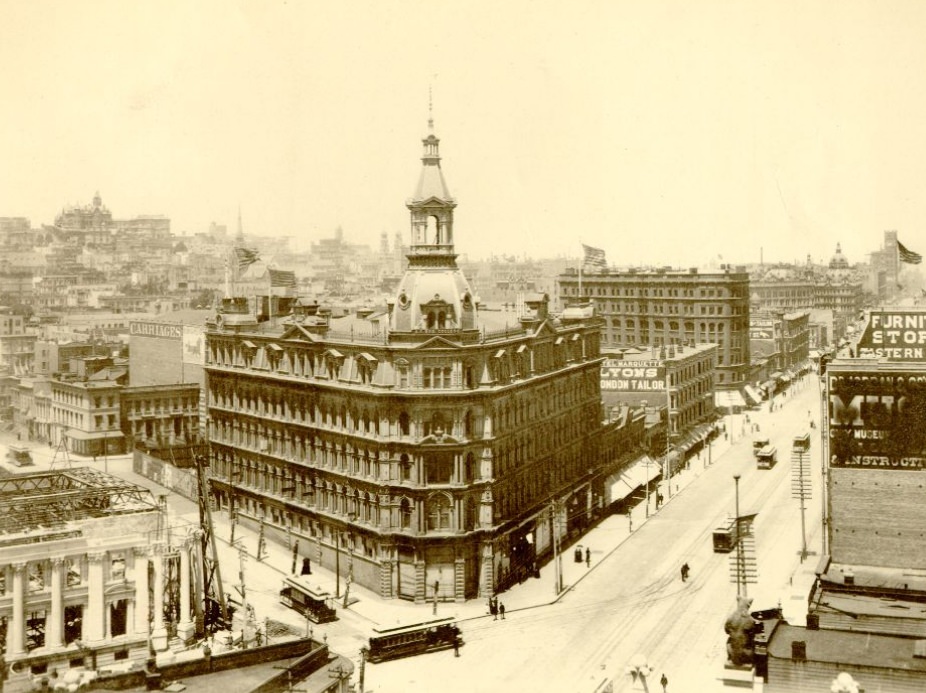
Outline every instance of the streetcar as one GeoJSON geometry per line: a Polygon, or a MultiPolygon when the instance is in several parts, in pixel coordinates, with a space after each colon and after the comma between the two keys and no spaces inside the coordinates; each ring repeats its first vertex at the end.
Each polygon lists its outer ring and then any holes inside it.
{"type": "Polygon", "coordinates": [[[713,531],[713,551],[716,553],[728,553],[732,551],[736,543],[736,519],[731,517],[727,519],[725,523],[713,531]]]}
{"type": "Polygon", "coordinates": [[[300,576],[293,575],[284,578],[280,596],[281,603],[297,611],[315,623],[325,623],[334,621],[338,618],[334,604],[334,599],[329,592],[311,586],[306,576],[300,576]]]}
{"type": "Polygon", "coordinates": [[[806,433],[802,435],[794,437],[793,442],[793,448],[800,451],[805,452],[809,450],[811,446],[811,440],[810,433],[806,433]]]}
{"type": "Polygon", "coordinates": [[[753,441],[753,452],[754,456],[758,456],[759,452],[770,444],[770,441],[768,437],[756,437],[753,441]]]}
{"type": "Polygon", "coordinates": [[[758,469],[771,469],[777,463],[777,451],[775,447],[770,445],[765,447],[756,454],[756,465],[758,469]]]}
{"type": "Polygon", "coordinates": [[[386,660],[414,655],[451,648],[457,648],[463,644],[461,631],[452,618],[447,617],[409,625],[386,628],[374,628],[369,640],[369,647],[365,653],[367,660],[374,663],[386,660]]]}

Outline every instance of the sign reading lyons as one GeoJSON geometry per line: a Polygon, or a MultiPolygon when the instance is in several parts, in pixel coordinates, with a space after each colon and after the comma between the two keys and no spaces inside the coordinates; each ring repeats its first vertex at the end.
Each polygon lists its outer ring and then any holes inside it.
{"type": "Polygon", "coordinates": [[[605,359],[601,369],[601,390],[636,392],[661,391],[665,390],[665,368],[661,361],[655,360],[635,360],[605,359]]]}
{"type": "Polygon", "coordinates": [[[926,361],[926,313],[898,311],[872,311],[867,325],[858,343],[858,357],[881,357],[896,361],[926,361]]]}

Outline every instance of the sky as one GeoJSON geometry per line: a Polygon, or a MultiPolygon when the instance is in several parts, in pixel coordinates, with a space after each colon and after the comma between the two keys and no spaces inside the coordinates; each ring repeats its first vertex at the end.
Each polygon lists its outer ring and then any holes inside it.
{"type": "Polygon", "coordinates": [[[0,0],[0,216],[26,216],[34,226],[51,223],[64,205],[88,204],[97,190],[116,218],[165,213],[175,233],[207,232],[211,221],[236,229],[239,206],[246,235],[290,236],[297,251],[342,227],[347,240],[378,246],[381,233],[409,235],[407,200],[414,190],[431,105],[445,176],[455,200],[456,251],[474,259],[497,255],[537,257],[579,256],[582,242],[605,249],[610,264],[694,266],[715,262],[829,261],[838,242],[850,262],[865,261],[891,228],[911,250],[926,253],[926,2],[652,0],[315,2],[208,0],[186,1],[0,0]]]}

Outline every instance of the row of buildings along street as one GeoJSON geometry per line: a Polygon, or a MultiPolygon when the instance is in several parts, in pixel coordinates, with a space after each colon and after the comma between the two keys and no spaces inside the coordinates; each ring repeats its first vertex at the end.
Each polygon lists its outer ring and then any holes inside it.
{"type": "Polygon", "coordinates": [[[483,266],[458,260],[453,198],[441,167],[440,142],[430,122],[419,180],[407,203],[411,237],[367,255],[337,236],[319,244],[309,265],[284,251],[223,230],[175,238],[165,216],[115,220],[98,194],[90,206],[63,210],[53,225],[34,230],[27,219],[1,219],[0,415],[6,449],[0,495],[7,519],[0,551],[0,589],[5,691],[52,687],[69,675],[78,686],[160,685],[206,673],[249,669],[248,690],[340,690],[364,684],[358,639],[376,662],[375,627],[449,617],[404,654],[444,652],[375,667],[396,673],[395,690],[427,685],[429,657],[442,677],[461,655],[493,666],[461,682],[533,680],[539,690],[622,690],[671,677],[673,691],[744,685],[770,690],[809,690],[843,675],[914,691],[926,680],[918,606],[926,593],[915,546],[922,540],[922,346],[926,320],[913,304],[919,258],[889,230],[867,264],[850,265],[838,246],[828,265],[614,268],[597,247],[569,265],[495,258],[483,266]],[[806,587],[806,610],[745,603],[750,583],[770,602],[806,587]],[[736,581],[711,542],[719,524],[728,528],[736,581]],[[244,575],[273,555],[275,567],[249,597],[244,575]],[[692,634],[707,648],[680,667],[674,647],[692,634]],[[776,532],[801,520],[801,542],[777,541],[776,532]],[[820,563],[807,584],[792,581],[813,555],[820,563]],[[298,575],[283,601],[277,603],[283,576],[298,575]],[[798,477],[801,510],[786,504],[798,477]],[[194,505],[172,513],[168,495],[194,505]],[[772,457],[767,469],[756,468],[762,449],[772,457]],[[698,609],[678,617],[690,598],[698,609]],[[763,576],[763,556],[777,567],[763,576]],[[740,613],[723,621],[738,598],[740,613]],[[422,668],[404,680],[403,666],[422,668]],[[806,449],[791,443],[809,433],[806,449]]]}

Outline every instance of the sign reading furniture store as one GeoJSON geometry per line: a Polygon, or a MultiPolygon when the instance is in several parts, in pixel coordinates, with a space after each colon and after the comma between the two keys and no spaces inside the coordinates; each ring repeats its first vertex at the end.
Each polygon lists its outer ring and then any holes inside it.
{"type": "Polygon", "coordinates": [[[834,364],[826,373],[829,420],[830,466],[875,469],[926,470],[926,369],[905,366],[901,367],[878,368],[876,363],[857,368],[834,364]]]}
{"type": "Polygon", "coordinates": [[[896,361],[926,361],[926,313],[920,312],[892,311],[871,311],[867,325],[858,343],[858,357],[881,357],[896,361]]]}
{"type": "Polygon", "coordinates": [[[665,387],[665,369],[663,363],[657,360],[636,360],[606,359],[601,368],[601,390],[636,392],[663,391],[665,387]]]}

